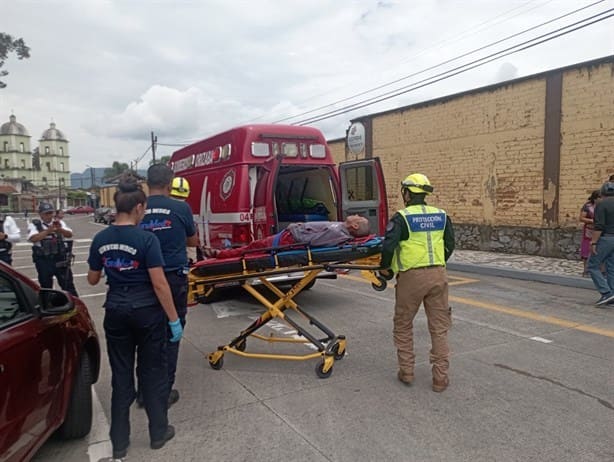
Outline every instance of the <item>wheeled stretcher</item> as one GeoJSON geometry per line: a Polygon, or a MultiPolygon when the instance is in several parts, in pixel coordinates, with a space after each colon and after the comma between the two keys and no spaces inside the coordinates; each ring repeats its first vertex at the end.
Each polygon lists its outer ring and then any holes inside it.
{"type": "Polygon", "coordinates": [[[342,359],[346,349],[346,337],[335,333],[300,307],[294,299],[302,290],[311,286],[319,275],[339,269],[360,269],[362,276],[371,282],[374,289],[385,290],[387,281],[377,274],[383,239],[372,236],[338,246],[313,248],[296,245],[258,250],[233,259],[212,259],[199,262],[189,271],[189,301],[193,303],[207,300],[215,289],[233,284],[243,288],[265,307],[266,311],[226,345],[219,346],[216,351],[207,356],[211,368],[218,370],[222,368],[225,351],[249,358],[295,360],[321,359],[316,368],[317,377],[328,378],[332,372],[334,361],[342,359]],[[310,344],[318,351],[305,354],[271,354],[246,352],[247,340],[249,336],[263,341],[310,344]],[[294,338],[259,335],[256,331],[275,318],[297,331],[294,338]],[[289,290],[284,291],[271,280],[275,277],[292,273],[302,274],[289,290]],[[261,283],[277,298],[272,302],[253,286],[254,281],[261,283]],[[301,326],[300,319],[319,330],[324,336],[316,336],[301,326]]]}

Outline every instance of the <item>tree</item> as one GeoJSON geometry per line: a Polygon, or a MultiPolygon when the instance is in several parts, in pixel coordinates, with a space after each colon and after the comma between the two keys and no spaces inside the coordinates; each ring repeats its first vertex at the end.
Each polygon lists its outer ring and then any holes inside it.
{"type": "MultiPolygon", "coordinates": [[[[18,59],[30,58],[30,48],[26,46],[23,38],[15,39],[10,35],[0,32],[0,68],[2,67],[9,54],[13,52],[17,54],[18,59]]],[[[4,70],[0,70],[0,77],[8,76],[8,71],[4,70]]],[[[5,88],[6,86],[5,82],[0,81],[0,88],[5,88]]]]}
{"type": "Polygon", "coordinates": [[[114,161],[111,168],[105,169],[104,176],[105,180],[116,177],[129,170],[130,168],[127,163],[121,163],[117,161],[114,161]]]}
{"type": "MultiPolygon", "coordinates": [[[[171,156],[169,155],[165,155],[167,156],[162,156],[154,162],[157,164],[168,164],[170,160],[171,156]]],[[[150,166],[154,164],[153,158],[150,162],[150,166]]]]}

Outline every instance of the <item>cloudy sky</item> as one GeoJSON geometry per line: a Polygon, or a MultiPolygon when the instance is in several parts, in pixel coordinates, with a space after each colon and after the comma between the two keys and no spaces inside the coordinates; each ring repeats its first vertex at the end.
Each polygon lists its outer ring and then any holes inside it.
{"type": "MultiPolygon", "coordinates": [[[[159,144],[179,144],[194,141],[243,123],[295,122],[409,85],[599,13],[614,8],[614,0],[298,0],[38,0],[2,1],[0,31],[23,38],[31,49],[31,59],[20,61],[12,54],[5,63],[7,88],[0,90],[0,123],[7,121],[12,112],[36,140],[52,120],[70,139],[71,172],[83,171],[87,166],[106,167],[116,160],[128,163],[140,157],[149,146],[150,130],[156,132],[159,144]],[[460,59],[454,58],[593,3],[582,11],[460,59]],[[348,98],[397,80],[394,84],[349,100],[348,98]]],[[[352,117],[373,113],[501,81],[614,54],[614,18],[610,18],[536,47],[503,57],[478,68],[367,107],[313,123],[330,139],[343,137],[352,117]]],[[[158,155],[171,154],[175,147],[159,146],[158,155]]],[[[144,169],[152,157],[148,152],[138,165],[144,169]]]]}

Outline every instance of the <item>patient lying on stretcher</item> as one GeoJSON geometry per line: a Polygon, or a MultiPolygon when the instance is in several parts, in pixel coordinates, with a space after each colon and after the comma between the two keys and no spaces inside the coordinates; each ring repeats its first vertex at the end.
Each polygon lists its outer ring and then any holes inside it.
{"type": "Polygon", "coordinates": [[[221,259],[239,257],[247,251],[297,244],[308,245],[314,247],[323,247],[339,245],[358,237],[367,236],[369,232],[369,223],[366,218],[358,215],[349,215],[344,222],[330,222],[326,221],[293,223],[278,234],[254,241],[247,245],[239,248],[218,250],[204,247],[203,252],[206,257],[221,259]]]}

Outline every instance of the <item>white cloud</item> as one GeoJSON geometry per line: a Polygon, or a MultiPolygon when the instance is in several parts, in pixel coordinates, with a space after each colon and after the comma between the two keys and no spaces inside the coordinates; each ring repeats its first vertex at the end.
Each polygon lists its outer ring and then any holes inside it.
{"type": "MultiPolygon", "coordinates": [[[[102,166],[115,160],[129,161],[140,156],[149,144],[149,132],[155,131],[161,144],[201,138],[246,122],[270,122],[335,103],[313,115],[407,85],[466,62],[468,58],[407,78],[411,75],[466,52],[588,4],[590,0],[509,3],[480,0],[351,1],[319,0],[292,2],[277,0],[198,1],[194,0],[145,2],[101,0],[56,0],[48,3],[57,14],[52,14],[38,2],[10,2],[2,8],[3,25],[19,25],[2,31],[24,38],[32,50],[32,58],[22,61],[11,59],[6,63],[8,88],[0,91],[0,122],[8,119],[11,109],[36,137],[53,119],[71,140],[71,169],[78,171],[98,158],[102,166]],[[395,79],[400,82],[346,102],[340,101],[395,79]]],[[[551,42],[504,58],[477,69],[340,116],[315,123],[330,139],[343,136],[351,118],[611,54],[614,39],[611,19],[551,42]]],[[[606,8],[598,5],[538,32],[542,33],[606,8]]],[[[504,46],[524,40],[520,36],[504,46]]]]}
{"type": "Polygon", "coordinates": [[[498,82],[515,79],[518,75],[518,71],[517,67],[512,64],[508,62],[504,62],[499,68],[495,76],[495,81],[498,82]]]}
{"type": "Polygon", "coordinates": [[[198,127],[198,121],[201,117],[202,107],[205,103],[203,95],[199,89],[191,88],[183,91],[158,85],[153,85],[136,101],[132,102],[120,113],[99,117],[95,125],[85,126],[93,133],[122,138],[142,139],[152,130],[164,135],[177,135],[182,136],[192,132],[198,127]]]}

